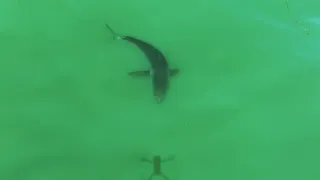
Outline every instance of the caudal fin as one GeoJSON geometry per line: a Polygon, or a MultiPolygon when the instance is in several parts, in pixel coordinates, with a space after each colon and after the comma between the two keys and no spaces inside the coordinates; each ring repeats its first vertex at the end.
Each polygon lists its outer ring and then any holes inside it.
{"type": "Polygon", "coordinates": [[[106,26],[108,29],[112,34],[114,38],[114,39],[119,40],[123,39],[123,37],[119,35],[107,24],[106,25],[106,26]]]}

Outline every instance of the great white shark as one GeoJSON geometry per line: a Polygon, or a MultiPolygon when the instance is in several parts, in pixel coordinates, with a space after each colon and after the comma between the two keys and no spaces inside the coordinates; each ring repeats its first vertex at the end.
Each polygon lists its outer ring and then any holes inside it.
{"type": "Polygon", "coordinates": [[[127,73],[131,76],[151,76],[153,88],[153,95],[157,103],[162,103],[165,98],[167,91],[168,91],[170,78],[176,75],[180,72],[180,70],[176,68],[170,69],[167,61],[163,53],[152,45],[151,44],[130,36],[121,36],[117,33],[107,24],[106,25],[106,26],[110,32],[111,32],[115,39],[121,40],[125,40],[136,45],[145,55],[147,58],[150,64],[151,68],[149,70],[135,71],[127,73]]]}

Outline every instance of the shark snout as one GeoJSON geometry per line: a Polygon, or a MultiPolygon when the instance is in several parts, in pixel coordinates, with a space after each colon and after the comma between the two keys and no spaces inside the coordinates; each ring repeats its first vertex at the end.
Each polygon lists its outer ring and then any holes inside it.
{"type": "Polygon", "coordinates": [[[162,103],[163,99],[162,97],[155,96],[155,99],[158,104],[162,103]]]}
{"type": "Polygon", "coordinates": [[[162,103],[162,101],[163,101],[165,97],[165,93],[161,91],[157,91],[156,93],[155,91],[154,97],[156,101],[158,104],[162,103]]]}

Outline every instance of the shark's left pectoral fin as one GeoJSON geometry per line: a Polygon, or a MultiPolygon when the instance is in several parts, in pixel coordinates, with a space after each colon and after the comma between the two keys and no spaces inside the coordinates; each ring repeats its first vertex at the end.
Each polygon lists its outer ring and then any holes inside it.
{"type": "Polygon", "coordinates": [[[143,70],[139,71],[129,72],[128,75],[131,76],[139,77],[146,76],[150,76],[150,70],[143,70]]]}
{"type": "Polygon", "coordinates": [[[170,73],[170,77],[173,77],[177,75],[180,71],[179,69],[171,69],[169,71],[170,73]]]}

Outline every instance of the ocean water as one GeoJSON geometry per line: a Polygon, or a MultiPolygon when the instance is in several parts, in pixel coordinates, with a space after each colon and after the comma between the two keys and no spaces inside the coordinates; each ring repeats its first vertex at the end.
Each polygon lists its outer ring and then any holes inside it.
{"type": "MultiPolygon", "coordinates": [[[[162,163],[162,172],[172,180],[214,179],[225,180],[320,180],[319,166],[320,153],[320,62],[319,48],[320,32],[320,3],[314,0],[299,1],[295,0],[287,1],[227,1],[191,0],[187,1],[151,0],[84,1],[64,0],[47,1],[33,0],[1,0],[0,8],[0,180],[7,180],[112,180],[147,180],[153,170],[152,165],[139,161],[143,157],[151,158],[156,155],[163,157],[174,156],[174,161],[162,163]],[[128,76],[127,72],[149,68],[149,64],[140,50],[128,42],[115,40],[105,26],[106,22],[119,34],[133,36],[152,44],[164,53],[170,65],[181,70],[179,75],[172,78],[166,100],[161,104],[157,104],[152,95],[151,78],[133,78],[128,76]]],[[[156,176],[152,180],[162,179],[156,176]]]]}

